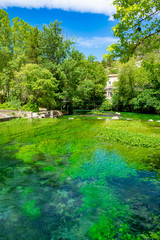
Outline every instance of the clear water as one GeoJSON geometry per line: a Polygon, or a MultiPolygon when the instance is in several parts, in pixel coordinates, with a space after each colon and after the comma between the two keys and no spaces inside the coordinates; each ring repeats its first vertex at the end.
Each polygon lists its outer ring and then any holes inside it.
{"type": "MultiPolygon", "coordinates": [[[[160,182],[159,173],[155,171],[149,171],[129,162],[124,153],[115,147],[96,136],[96,132],[98,128],[103,127],[103,124],[96,121],[82,121],[53,120],[42,124],[41,122],[22,122],[18,126],[14,126],[15,130],[11,131],[11,125],[7,128],[5,137],[0,147],[0,240],[77,240],[100,239],[160,239],[160,228],[159,224],[160,216],[160,182]]],[[[7,127],[3,124],[3,128],[7,127]]]]}

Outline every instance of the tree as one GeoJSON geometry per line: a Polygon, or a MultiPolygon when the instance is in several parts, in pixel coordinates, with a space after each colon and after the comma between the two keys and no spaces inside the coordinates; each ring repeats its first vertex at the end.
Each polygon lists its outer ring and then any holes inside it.
{"type": "Polygon", "coordinates": [[[70,50],[71,44],[72,46],[72,41],[69,39],[65,40],[63,35],[62,32],[61,22],[55,21],[53,24],[52,22],[47,26],[48,25],[43,25],[43,29],[39,34],[39,53],[41,57],[41,61],[44,62],[42,61],[48,60],[54,63],[62,63],[63,61],[67,56],[70,50]]]}
{"type": "Polygon", "coordinates": [[[17,17],[12,19],[13,23],[12,30],[12,35],[13,49],[14,53],[16,56],[21,53],[22,53],[26,54],[28,46],[28,40],[30,36],[30,34],[33,28],[26,22],[21,19],[17,17]]]}
{"type": "Polygon", "coordinates": [[[132,58],[131,60],[126,63],[119,63],[119,74],[118,78],[119,80],[116,84],[115,93],[113,96],[113,105],[118,107],[117,111],[118,110],[132,110],[132,99],[138,95],[143,89],[145,85],[149,84],[148,73],[144,67],[141,61],[139,62],[138,63],[136,59],[132,58]]]}
{"type": "Polygon", "coordinates": [[[140,93],[137,97],[132,100],[134,107],[134,111],[138,112],[147,113],[160,113],[160,91],[155,92],[153,89],[145,89],[144,91],[140,93]]]}
{"type": "Polygon", "coordinates": [[[149,81],[150,86],[156,91],[160,89],[160,54],[153,52],[152,53],[146,54],[146,55],[143,59],[143,60],[142,64],[145,70],[146,72],[147,70],[149,81]]]}
{"type": "Polygon", "coordinates": [[[104,90],[107,80],[106,73],[104,68],[102,64],[96,61],[91,61],[90,58],[87,60],[85,60],[81,62],[81,68],[83,69],[84,73],[83,79],[80,81],[78,86],[77,91],[78,96],[81,101],[81,107],[86,108],[93,108],[98,105],[99,105],[103,102],[104,98],[104,90]]]}
{"type": "Polygon", "coordinates": [[[56,103],[55,102],[55,93],[57,89],[57,82],[56,80],[48,70],[42,68],[36,64],[27,64],[26,66],[21,68],[20,72],[15,72],[15,76],[12,82],[12,87],[11,92],[13,96],[15,96],[22,101],[23,104],[26,104],[28,102],[35,103],[39,106],[50,108],[54,107],[56,103]]]}
{"type": "Polygon", "coordinates": [[[39,36],[39,31],[37,27],[33,28],[32,28],[29,35],[28,42],[27,51],[26,55],[27,53],[28,62],[33,63],[38,63],[38,54],[39,46],[38,42],[39,36]]]}
{"type": "Polygon", "coordinates": [[[127,61],[133,54],[139,45],[146,40],[151,38],[151,37],[160,33],[160,19],[157,14],[160,13],[160,0],[139,0],[138,2],[134,0],[127,0],[129,1],[121,0],[114,0],[113,4],[116,8],[117,12],[114,15],[114,19],[121,21],[113,28],[114,36],[119,38],[119,42],[108,47],[109,54],[115,58],[121,58],[122,61],[127,61]]]}
{"type": "Polygon", "coordinates": [[[4,99],[4,96],[9,93],[11,73],[9,69],[9,63],[11,60],[13,55],[12,52],[12,47],[11,43],[12,39],[11,30],[11,23],[7,12],[1,9],[0,10],[0,90],[2,95],[3,95],[1,99],[4,99]]]}

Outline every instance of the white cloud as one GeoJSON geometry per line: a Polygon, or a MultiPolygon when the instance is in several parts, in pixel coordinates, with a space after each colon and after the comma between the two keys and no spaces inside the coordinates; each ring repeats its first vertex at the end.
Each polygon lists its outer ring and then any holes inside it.
{"type": "Polygon", "coordinates": [[[112,15],[109,17],[109,21],[115,21],[113,16],[112,15]]]}
{"type": "Polygon", "coordinates": [[[87,38],[79,37],[81,38],[77,38],[77,45],[81,47],[90,48],[102,48],[107,46],[108,45],[112,45],[110,44],[115,43],[119,40],[117,38],[109,37],[97,37],[87,38]]]}
{"type": "Polygon", "coordinates": [[[104,14],[108,16],[113,16],[111,15],[115,12],[115,8],[112,4],[113,0],[0,0],[0,8],[15,7],[35,8],[41,8],[45,7],[50,9],[54,8],[58,9],[62,9],[68,11],[75,11],[84,13],[87,12],[93,13],[104,14]]]}

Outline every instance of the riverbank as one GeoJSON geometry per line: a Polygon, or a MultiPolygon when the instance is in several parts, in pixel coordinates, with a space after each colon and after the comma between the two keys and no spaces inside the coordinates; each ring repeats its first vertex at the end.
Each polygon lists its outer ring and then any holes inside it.
{"type": "Polygon", "coordinates": [[[6,109],[0,109],[0,122],[9,121],[13,119],[20,118],[34,119],[45,118],[55,118],[63,116],[63,115],[60,111],[56,110],[49,110],[51,111],[45,110],[41,110],[38,112],[27,111],[6,109]]]}

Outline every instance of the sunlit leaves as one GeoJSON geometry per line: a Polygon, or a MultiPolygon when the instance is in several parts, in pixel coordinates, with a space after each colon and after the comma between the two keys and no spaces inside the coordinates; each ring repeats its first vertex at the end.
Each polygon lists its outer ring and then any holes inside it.
{"type": "Polygon", "coordinates": [[[137,3],[137,2],[131,0],[127,1],[119,0],[121,1],[115,0],[114,4],[117,10],[116,14],[114,14],[114,18],[120,21],[113,29],[114,36],[119,38],[118,45],[113,45],[112,43],[112,48],[108,50],[113,57],[120,57],[123,61],[127,61],[133,54],[138,46],[142,43],[148,38],[151,38],[153,34],[158,34],[160,31],[160,21],[158,15],[160,9],[160,5],[158,0],[153,1],[149,0],[142,0],[137,3]]]}

